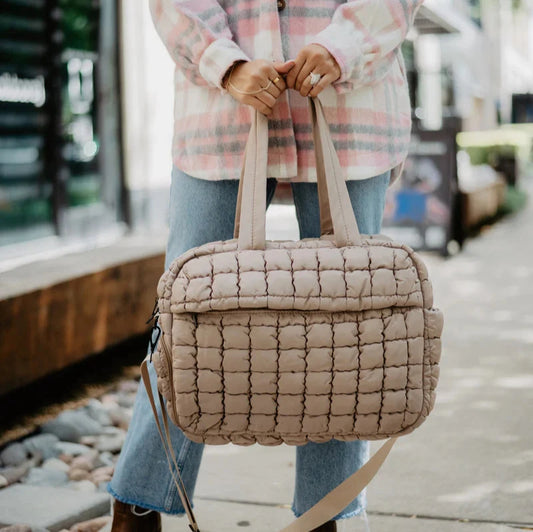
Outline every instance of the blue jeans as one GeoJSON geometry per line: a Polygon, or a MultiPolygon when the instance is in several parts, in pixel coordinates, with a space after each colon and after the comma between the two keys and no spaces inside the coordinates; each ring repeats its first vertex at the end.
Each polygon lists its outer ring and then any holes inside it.
{"type": "MultiPolygon", "coordinates": [[[[109,493],[123,502],[171,514],[182,514],[184,511],[169,471],[145,389],[141,384],[135,402],[131,424],[112,479],[108,486],[109,493]]],[[[208,242],[232,238],[238,186],[238,180],[207,181],[191,177],[175,167],[172,172],[169,209],[169,237],[166,251],[165,270],[177,256],[189,249],[208,242]]],[[[310,443],[296,447],[296,474],[294,498],[292,508],[295,516],[300,516],[331,490],[362,466],[368,458],[369,446],[368,441],[355,441],[347,442],[332,440],[325,443],[310,443]]],[[[363,180],[347,181],[348,190],[361,234],[380,233],[386,193],[390,177],[390,170],[383,174],[363,180]]],[[[291,183],[301,238],[320,236],[320,227],[317,188],[315,183],[291,183]]],[[[177,427],[171,424],[171,437],[184,483],[191,499],[193,495],[204,446],[188,440],[177,427]]],[[[364,491],[334,519],[340,519],[356,515],[366,508],[366,492],[364,491]]],[[[269,205],[278,182],[273,177],[267,180],[267,201],[269,205]]],[[[156,386],[156,375],[151,363],[149,369],[154,390],[156,386]]]]}

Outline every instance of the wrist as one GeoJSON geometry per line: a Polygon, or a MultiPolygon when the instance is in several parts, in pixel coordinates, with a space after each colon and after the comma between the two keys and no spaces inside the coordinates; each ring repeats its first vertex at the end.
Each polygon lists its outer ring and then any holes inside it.
{"type": "Polygon", "coordinates": [[[245,60],[239,60],[235,62],[228,68],[228,69],[224,75],[221,82],[221,86],[225,89],[227,90],[227,86],[232,73],[236,66],[242,63],[248,62],[245,60]]]}

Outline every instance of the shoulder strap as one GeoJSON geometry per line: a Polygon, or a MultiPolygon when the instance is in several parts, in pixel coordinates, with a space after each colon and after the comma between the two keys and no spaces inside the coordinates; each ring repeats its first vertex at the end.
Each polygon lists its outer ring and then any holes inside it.
{"type": "MultiPolygon", "coordinates": [[[[279,532],[309,532],[331,519],[340,512],[369,484],[384,462],[397,438],[390,438],[380,448],[362,467],[331,491],[311,508],[288,526],[284,528],[279,532]]],[[[158,430],[169,465],[169,469],[190,522],[189,527],[194,532],[200,532],[180,474],[175,454],[172,448],[168,424],[168,415],[161,395],[158,391],[164,427],[164,433],[161,425],[155,403],[147,365],[148,361],[148,356],[141,365],[141,374],[152,408],[158,430]],[[172,465],[174,464],[175,474],[172,465]]]]}

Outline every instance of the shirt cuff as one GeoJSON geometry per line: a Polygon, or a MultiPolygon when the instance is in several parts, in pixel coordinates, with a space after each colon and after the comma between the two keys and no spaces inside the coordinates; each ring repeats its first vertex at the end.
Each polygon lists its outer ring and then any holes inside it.
{"type": "Polygon", "coordinates": [[[199,63],[199,71],[202,76],[207,82],[221,90],[221,92],[226,92],[221,83],[225,74],[234,62],[239,60],[252,61],[237,44],[232,39],[221,38],[214,41],[206,48],[201,57],[199,63]]]}
{"type": "Polygon", "coordinates": [[[331,24],[320,32],[311,40],[306,44],[318,44],[327,49],[337,62],[341,70],[341,75],[333,84],[343,83],[350,79],[354,74],[356,70],[361,69],[363,65],[363,59],[362,52],[356,41],[353,29],[346,35],[343,27],[335,24],[331,24]]]}

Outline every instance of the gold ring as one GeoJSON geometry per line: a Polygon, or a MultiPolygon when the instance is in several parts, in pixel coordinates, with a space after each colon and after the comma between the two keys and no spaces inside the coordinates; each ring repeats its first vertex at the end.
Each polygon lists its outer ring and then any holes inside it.
{"type": "Polygon", "coordinates": [[[275,83],[277,83],[280,79],[280,77],[278,76],[273,80],[271,80],[275,83]]]}

